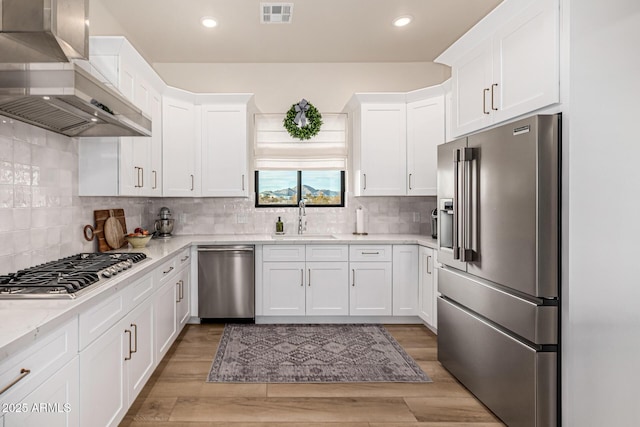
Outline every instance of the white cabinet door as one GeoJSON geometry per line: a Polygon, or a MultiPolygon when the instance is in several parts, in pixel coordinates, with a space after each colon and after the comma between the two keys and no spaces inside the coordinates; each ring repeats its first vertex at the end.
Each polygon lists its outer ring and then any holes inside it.
{"type": "Polygon", "coordinates": [[[432,249],[421,246],[419,249],[420,262],[419,267],[419,281],[420,285],[419,292],[419,301],[420,305],[419,316],[424,322],[431,326],[435,327],[434,316],[434,312],[436,304],[434,284],[434,266],[435,266],[433,257],[434,253],[432,249]]]}
{"type": "Polygon", "coordinates": [[[407,170],[408,176],[407,195],[435,196],[437,192],[437,145],[445,142],[445,114],[444,95],[414,102],[407,104],[407,170]]]}
{"type": "Polygon", "coordinates": [[[507,22],[493,37],[493,85],[494,107],[493,116],[496,123],[543,107],[559,101],[559,8],[556,0],[537,0],[519,15],[507,22]]]}
{"type": "Polygon", "coordinates": [[[156,360],[160,361],[169,349],[177,336],[177,289],[175,281],[169,279],[156,294],[154,298],[154,325],[156,356],[156,360]]]}
{"type": "Polygon", "coordinates": [[[306,262],[307,275],[306,298],[306,315],[349,315],[349,297],[348,266],[348,262],[306,262]]]}
{"type": "Polygon", "coordinates": [[[392,315],[392,262],[351,262],[349,267],[351,271],[350,302],[350,315],[392,315]]]}
{"type": "Polygon", "coordinates": [[[419,251],[417,245],[393,245],[393,310],[392,314],[395,316],[406,315],[417,315],[419,307],[419,251]]]}
{"type": "Polygon", "coordinates": [[[263,262],[263,313],[266,315],[305,315],[305,276],[304,272],[305,266],[305,262],[263,262]]]}
{"type": "Polygon", "coordinates": [[[190,279],[189,281],[190,273],[189,268],[184,268],[178,275],[176,279],[177,283],[176,293],[177,291],[177,331],[180,332],[189,319],[190,311],[189,298],[190,292],[190,279]]]}
{"type": "Polygon", "coordinates": [[[149,174],[147,175],[145,170],[144,180],[145,188],[145,194],[151,196],[157,197],[162,196],[162,99],[159,92],[152,90],[149,98],[152,121],[152,135],[150,138],[150,163],[148,168],[149,174]]]}
{"type": "Polygon", "coordinates": [[[127,317],[125,328],[131,331],[133,343],[133,354],[126,364],[127,371],[128,395],[128,404],[132,404],[153,372],[155,365],[153,338],[153,306],[152,301],[148,299],[133,310],[127,317]]]}
{"type": "Polygon", "coordinates": [[[361,108],[361,115],[360,182],[359,195],[366,196],[383,196],[406,195],[406,104],[363,104],[361,108]]]}
{"type": "Polygon", "coordinates": [[[246,104],[235,104],[233,105],[206,105],[202,107],[202,196],[223,197],[248,197],[247,146],[247,109],[246,104]]]}
{"type": "Polygon", "coordinates": [[[190,197],[199,195],[199,179],[196,175],[196,139],[195,108],[193,103],[177,99],[167,96],[163,96],[163,116],[162,120],[163,134],[163,196],[190,197]]]}
{"type": "Polygon", "coordinates": [[[490,39],[471,51],[452,67],[452,75],[453,131],[455,136],[466,134],[489,125],[491,121],[490,113],[492,108],[491,103],[492,67],[493,56],[490,39]]]}
{"type": "Polygon", "coordinates": [[[125,358],[128,354],[129,345],[128,336],[121,327],[123,323],[118,323],[110,329],[80,353],[80,410],[80,426],[106,426],[117,425],[124,416],[128,408],[125,379],[125,358]]]}
{"type": "MultiPolygon", "coordinates": [[[[27,410],[23,412],[7,412],[4,417],[4,427],[72,427],[79,426],[79,369],[78,357],[75,358],[58,371],[24,399],[22,408],[27,410]]],[[[2,418],[0,418],[0,425],[2,425],[2,418]]],[[[16,404],[19,402],[11,402],[16,404]]]]}

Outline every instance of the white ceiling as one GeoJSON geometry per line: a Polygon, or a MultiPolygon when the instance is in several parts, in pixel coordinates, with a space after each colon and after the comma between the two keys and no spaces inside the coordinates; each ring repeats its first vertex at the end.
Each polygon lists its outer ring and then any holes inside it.
{"type": "Polygon", "coordinates": [[[90,0],[90,35],[125,35],[150,63],[301,63],[324,62],[430,62],[503,0],[294,0],[292,24],[260,24],[260,0],[90,0]],[[398,28],[392,26],[392,20],[401,15],[412,15],[414,19],[408,27],[398,28]],[[209,30],[200,24],[201,16],[214,16],[220,25],[209,30]]]}

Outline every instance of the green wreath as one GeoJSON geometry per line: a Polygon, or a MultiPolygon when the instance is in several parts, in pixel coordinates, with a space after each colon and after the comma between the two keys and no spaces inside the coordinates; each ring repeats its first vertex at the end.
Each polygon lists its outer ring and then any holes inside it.
{"type": "Polygon", "coordinates": [[[298,103],[293,105],[288,111],[283,122],[284,127],[292,137],[302,140],[307,140],[318,134],[323,123],[321,114],[319,112],[314,106],[303,99],[298,103]]]}

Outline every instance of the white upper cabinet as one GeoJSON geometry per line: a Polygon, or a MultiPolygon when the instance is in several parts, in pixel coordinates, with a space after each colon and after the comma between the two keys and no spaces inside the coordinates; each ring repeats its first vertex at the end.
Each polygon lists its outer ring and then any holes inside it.
{"type": "Polygon", "coordinates": [[[163,195],[173,197],[192,197],[200,195],[200,178],[198,160],[200,155],[199,138],[197,140],[195,105],[193,94],[171,88],[163,97],[163,184],[163,195]]]}
{"type": "Polygon", "coordinates": [[[208,95],[203,101],[208,103],[200,106],[201,115],[202,151],[202,190],[201,195],[207,197],[247,197],[249,184],[248,167],[248,147],[250,131],[249,124],[249,114],[252,99],[252,95],[208,95]]]}
{"type": "Polygon", "coordinates": [[[429,98],[407,103],[407,195],[426,196],[435,196],[437,192],[436,172],[437,168],[437,145],[445,143],[445,108],[444,97],[439,87],[430,94],[429,98]]]}
{"type": "Polygon", "coordinates": [[[444,142],[444,97],[442,88],[437,86],[407,93],[355,94],[345,109],[350,112],[353,140],[352,160],[354,181],[354,195],[361,196],[436,195],[436,146],[444,142]]]}
{"type": "Polygon", "coordinates": [[[161,196],[161,165],[162,127],[161,94],[166,85],[150,66],[124,37],[91,37],[91,64],[94,70],[100,73],[106,82],[112,85],[152,119],[152,137],[93,138],[80,140],[79,167],[79,195],[92,196],[161,196]]]}
{"type": "Polygon", "coordinates": [[[362,105],[361,110],[360,173],[361,180],[360,191],[361,195],[375,196],[392,195],[406,195],[406,107],[404,103],[377,103],[362,105]]]}
{"type": "Polygon", "coordinates": [[[435,60],[452,66],[452,136],[464,135],[494,124],[540,109],[559,101],[559,0],[514,0],[500,5],[439,57],[435,60]]]}

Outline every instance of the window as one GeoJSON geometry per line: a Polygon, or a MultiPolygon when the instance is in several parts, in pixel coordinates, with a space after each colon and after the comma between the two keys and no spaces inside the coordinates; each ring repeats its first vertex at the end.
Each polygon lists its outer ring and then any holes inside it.
{"type": "Polygon", "coordinates": [[[333,170],[293,171],[285,170],[279,171],[271,170],[255,171],[256,207],[271,207],[275,206],[286,207],[297,207],[300,199],[304,198],[307,206],[314,207],[344,207],[344,171],[333,170]]]}

